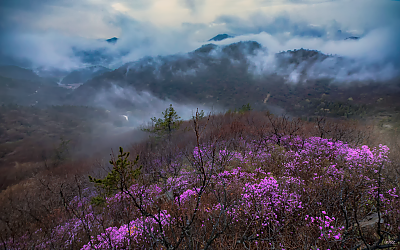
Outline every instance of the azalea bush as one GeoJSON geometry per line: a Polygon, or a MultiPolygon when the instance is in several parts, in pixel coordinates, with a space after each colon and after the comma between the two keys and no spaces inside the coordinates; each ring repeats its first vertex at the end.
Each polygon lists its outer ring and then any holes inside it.
{"type": "Polygon", "coordinates": [[[207,122],[201,123],[196,116],[192,123],[195,142],[193,148],[175,153],[173,158],[166,161],[154,159],[152,163],[157,165],[158,176],[147,171],[138,158],[131,161],[121,147],[118,157],[111,160],[112,171],[105,178],[91,179],[95,186],[89,186],[82,190],[79,195],[69,199],[61,193],[65,208],[64,217],[48,232],[39,229],[33,234],[23,236],[16,241],[4,239],[1,246],[7,249],[170,249],[381,249],[398,249],[400,238],[400,184],[391,182],[387,177],[390,173],[389,147],[382,145],[376,147],[358,146],[338,140],[292,134],[274,133],[260,137],[240,136],[233,141],[220,136],[208,137],[207,122]]]}

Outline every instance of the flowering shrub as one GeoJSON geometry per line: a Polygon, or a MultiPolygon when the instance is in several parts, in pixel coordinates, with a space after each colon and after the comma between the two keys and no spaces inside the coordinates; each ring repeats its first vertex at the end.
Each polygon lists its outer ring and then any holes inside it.
{"type": "Polygon", "coordinates": [[[400,194],[398,184],[388,182],[385,177],[385,169],[390,162],[388,158],[389,148],[382,145],[372,149],[366,146],[354,147],[343,142],[315,137],[306,138],[282,136],[279,140],[268,138],[262,141],[241,139],[233,148],[225,141],[197,145],[191,154],[181,153],[173,159],[172,164],[182,164],[180,170],[158,181],[149,181],[144,174],[128,180],[132,185],[124,187],[123,178],[113,176],[120,182],[114,192],[106,198],[104,204],[95,206],[88,202],[95,194],[77,198],[67,204],[71,217],[61,222],[53,231],[51,239],[40,238],[41,230],[36,233],[37,237],[24,237],[18,242],[1,242],[15,250],[33,246],[38,249],[65,248],[102,249],[207,249],[253,248],[270,249],[345,249],[357,247],[395,246],[399,243],[400,221],[400,194]],[[378,219],[367,224],[366,217],[376,215],[378,219]]]}

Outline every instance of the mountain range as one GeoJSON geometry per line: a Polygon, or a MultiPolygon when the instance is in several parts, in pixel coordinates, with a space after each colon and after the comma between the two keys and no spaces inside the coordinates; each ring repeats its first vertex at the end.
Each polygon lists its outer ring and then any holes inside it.
{"type": "MultiPolygon", "coordinates": [[[[252,41],[235,43],[225,46],[218,46],[214,44],[207,44],[196,50],[184,55],[175,55],[144,58],[134,62],[128,63],[113,71],[105,73],[88,81],[73,92],[70,97],[73,102],[89,105],[97,96],[89,93],[95,93],[101,89],[110,89],[115,86],[149,92],[162,99],[168,99],[180,102],[193,102],[220,107],[226,109],[237,108],[244,104],[249,103],[256,109],[265,109],[267,95],[269,104],[277,105],[291,112],[304,113],[314,113],[322,108],[335,105],[339,102],[356,107],[363,105],[382,105],[386,104],[399,105],[398,95],[400,96],[398,78],[388,80],[372,79],[362,79],[364,65],[360,66],[356,61],[346,58],[333,55],[326,55],[317,51],[303,49],[283,52],[270,56],[259,43],[252,41]],[[376,103],[379,98],[383,98],[384,102],[376,103]],[[344,73],[342,67],[349,67],[344,73]]],[[[125,105],[130,108],[131,101],[111,97],[110,91],[110,99],[114,100],[118,106],[125,105]]]]}
{"type": "MultiPolygon", "coordinates": [[[[337,115],[363,113],[362,105],[376,106],[389,105],[393,107],[400,106],[400,92],[399,77],[370,78],[365,72],[383,71],[379,65],[366,65],[352,59],[322,53],[318,51],[304,49],[285,51],[273,55],[258,42],[248,41],[224,45],[206,44],[190,53],[152,57],[145,57],[136,61],[127,63],[114,70],[96,65],[72,71],[59,80],[60,86],[68,86],[72,88],[60,90],[52,79],[38,76],[31,70],[19,68],[15,66],[2,66],[0,70],[3,104],[15,102],[26,105],[42,104],[101,105],[98,95],[106,93],[106,100],[114,105],[127,110],[135,109],[135,102],[126,97],[122,98],[115,95],[112,89],[116,87],[131,89],[138,92],[148,92],[156,98],[183,103],[189,102],[218,107],[222,109],[236,109],[249,102],[255,109],[266,109],[268,105],[275,105],[283,108],[289,112],[301,114],[315,114],[321,110],[328,110],[339,105],[350,106],[358,112],[339,112],[337,115]],[[39,101],[34,98],[39,88],[48,98],[41,97],[39,101]],[[47,89],[53,91],[53,87],[56,94],[50,94],[47,89]]],[[[226,34],[220,34],[209,40],[217,41],[231,37],[226,34]]],[[[118,41],[112,37],[109,41],[118,41]]],[[[88,56],[93,60],[93,54],[88,56]]]]}

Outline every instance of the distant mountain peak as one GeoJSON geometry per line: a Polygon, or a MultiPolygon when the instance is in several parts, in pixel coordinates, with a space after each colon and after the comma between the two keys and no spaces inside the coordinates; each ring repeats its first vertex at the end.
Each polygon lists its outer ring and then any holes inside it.
{"type": "Polygon", "coordinates": [[[113,37],[111,38],[106,40],[106,42],[113,44],[115,44],[118,40],[118,38],[117,37],[113,37]]]}
{"type": "Polygon", "coordinates": [[[218,35],[214,37],[207,41],[221,41],[228,38],[230,38],[234,37],[227,34],[218,34],[218,35]]]}
{"type": "Polygon", "coordinates": [[[351,36],[344,39],[347,40],[359,40],[360,38],[361,37],[351,36]]]}

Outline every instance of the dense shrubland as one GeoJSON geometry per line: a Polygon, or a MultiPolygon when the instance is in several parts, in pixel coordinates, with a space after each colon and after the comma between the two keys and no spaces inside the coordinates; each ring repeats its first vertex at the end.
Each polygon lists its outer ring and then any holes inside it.
{"type": "Polygon", "coordinates": [[[383,145],[373,145],[372,131],[354,122],[318,118],[310,122],[254,112],[229,113],[201,118],[198,112],[192,121],[181,123],[171,110],[166,109],[164,119],[154,119],[155,124],[147,130],[157,135],[142,143],[133,145],[127,154],[121,147],[117,155],[113,154],[109,164],[99,161],[94,165],[90,174],[81,170],[80,165],[94,164],[89,162],[74,163],[75,172],[49,170],[45,173],[36,175],[19,190],[10,188],[4,191],[1,198],[4,205],[0,211],[1,247],[7,249],[264,249],[399,249],[400,233],[400,194],[396,163],[389,153],[390,149],[383,145]],[[168,130],[168,124],[178,124],[168,130]]]}

